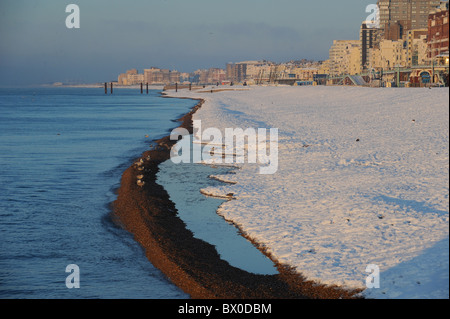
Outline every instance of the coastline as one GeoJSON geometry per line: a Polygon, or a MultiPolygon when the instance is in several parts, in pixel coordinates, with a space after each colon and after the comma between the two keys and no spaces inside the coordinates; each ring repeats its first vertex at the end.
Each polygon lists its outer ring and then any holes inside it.
{"type": "MultiPolygon", "coordinates": [[[[133,164],[123,173],[116,200],[113,204],[112,219],[119,225],[132,234],[137,242],[142,246],[149,261],[160,270],[177,286],[194,299],[322,299],[353,298],[361,291],[349,290],[335,286],[328,286],[309,281],[289,266],[281,264],[260,245],[240,230],[241,235],[249,240],[264,254],[274,262],[280,274],[273,275],[259,275],[247,272],[232,266],[227,262],[221,259],[214,246],[195,237],[178,216],[175,206],[162,186],[156,183],[156,175],[159,169],[159,164],[170,159],[170,149],[176,143],[167,136],[155,142],[157,146],[152,150],[144,152],[139,159],[144,163],[140,166],[133,164]],[[144,186],[138,186],[136,176],[143,175],[144,186]]],[[[193,99],[199,102],[190,112],[179,119],[180,127],[185,128],[192,134],[192,116],[205,102],[201,99],[193,99]]]]}

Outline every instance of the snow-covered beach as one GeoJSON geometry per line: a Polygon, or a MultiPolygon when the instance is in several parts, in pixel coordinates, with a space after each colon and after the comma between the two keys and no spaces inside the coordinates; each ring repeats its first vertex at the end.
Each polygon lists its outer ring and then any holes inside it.
{"type": "Polygon", "coordinates": [[[448,240],[449,226],[449,89],[377,89],[353,87],[253,87],[232,91],[211,92],[207,87],[204,92],[184,90],[165,92],[172,97],[202,98],[206,103],[193,115],[193,120],[201,120],[202,128],[217,128],[223,132],[228,128],[278,128],[278,171],[271,175],[259,175],[259,166],[251,163],[238,164],[235,174],[214,177],[233,183],[202,189],[202,193],[223,197],[232,193],[235,200],[227,201],[220,206],[218,214],[238,225],[249,237],[268,248],[269,253],[281,263],[291,265],[310,280],[352,288],[366,288],[367,265],[378,265],[380,272],[380,288],[366,289],[362,294],[368,298],[449,298],[448,240]]]}

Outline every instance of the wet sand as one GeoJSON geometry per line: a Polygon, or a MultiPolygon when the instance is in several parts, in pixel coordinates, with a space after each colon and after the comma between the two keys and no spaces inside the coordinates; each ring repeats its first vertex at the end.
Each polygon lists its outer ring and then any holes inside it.
{"type": "MultiPolygon", "coordinates": [[[[304,279],[300,273],[288,266],[279,263],[260,245],[249,238],[241,230],[241,235],[249,240],[276,264],[279,274],[273,275],[262,275],[250,273],[232,266],[227,262],[221,259],[214,246],[195,237],[178,216],[175,206],[162,186],[155,182],[159,164],[170,159],[170,149],[176,143],[167,136],[156,142],[157,147],[144,153],[136,162],[142,160],[142,164],[134,164],[123,173],[116,200],[113,204],[112,218],[119,225],[131,233],[144,249],[146,256],[153,265],[159,269],[176,285],[194,299],[320,299],[353,298],[359,291],[351,291],[338,287],[321,285],[304,279]],[[144,184],[138,185],[138,175],[142,175],[144,184]]],[[[180,127],[186,128],[192,135],[192,115],[204,104],[202,99],[188,114],[179,119],[180,127]]]]}

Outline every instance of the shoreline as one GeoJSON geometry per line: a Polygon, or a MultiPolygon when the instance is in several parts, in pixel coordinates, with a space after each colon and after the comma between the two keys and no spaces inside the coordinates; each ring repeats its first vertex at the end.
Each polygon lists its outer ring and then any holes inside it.
{"type": "MultiPolygon", "coordinates": [[[[335,286],[328,286],[307,280],[293,268],[279,263],[264,247],[249,237],[235,225],[242,236],[248,240],[266,256],[273,261],[279,273],[274,275],[262,275],[250,273],[232,266],[227,262],[221,259],[214,246],[202,240],[195,238],[192,233],[178,216],[175,206],[162,186],[156,183],[156,175],[159,169],[159,164],[170,159],[170,149],[178,141],[170,141],[170,135],[155,141],[156,147],[143,153],[137,161],[142,160],[143,164],[133,164],[123,173],[117,194],[117,198],[112,204],[111,216],[114,222],[132,234],[143,249],[148,260],[163,273],[169,280],[194,299],[322,299],[355,298],[360,291],[346,289],[335,286]],[[137,175],[143,175],[144,186],[137,185],[137,175]]],[[[204,103],[204,99],[191,99],[199,101],[189,113],[178,119],[181,127],[186,129],[192,134],[192,116],[204,103]]]]}

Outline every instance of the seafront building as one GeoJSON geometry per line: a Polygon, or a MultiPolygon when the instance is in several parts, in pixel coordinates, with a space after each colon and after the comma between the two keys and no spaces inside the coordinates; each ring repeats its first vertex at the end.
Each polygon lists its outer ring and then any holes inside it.
{"type": "Polygon", "coordinates": [[[325,70],[328,72],[330,64],[322,62],[304,60],[296,61],[292,61],[284,63],[276,63],[264,60],[262,61],[246,61],[234,63],[227,63],[226,68],[226,76],[228,80],[234,83],[244,83],[249,85],[256,84],[267,84],[276,83],[293,84],[296,80],[301,81],[314,81],[314,76],[325,70]]]}
{"type": "Polygon", "coordinates": [[[199,69],[191,73],[181,73],[175,70],[162,69],[155,67],[145,69],[142,75],[134,68],[118,76],[118,84],[129,85],[143,83],[164,85],[178,83],[217,84],[298,84],[304,82],[316,84],[337,83],[352,83],[358,85],[364,85],[376,80],[380,82],[385,81],[407,82],[409,78],[414,78],[421,83],[427,83],[427,77],[444,84],[448,84],[449,18],[449,1],[431,0],[378,0],[380,25],[364,21],[359,27],[359,40],[334,40],[329,51],[329,58],[325,61],[316,62],[304,60],[279,63],[264,60],[232,62],[226,64],[224,69],[220,68],[199,69]],[[432,65],[438,65],[438,70],[433,69],[432,65]]]}
{"type": "Polygon", "coordinates": [[[127,86],[128,85],[135,85],[144,83],[152,85],[153,84],[163,85],[173,83],[180,82],[181,78],[181,73],[175,70],[161,69],[153,67],[149,69],[144,69],[144,74],[139,74],[137,70],[135,69],[128,70],[127,72],[119,75],[118,78],[118,84],[127,86]]]}
{"type": "Polygon", "coordinates": [[[287,74],[288,78],[304,81],[313,81],[315,75],[319,74],[319,70],[321,70],[317,67],[307,67],[303,68],[295,67],[296,68],[292,68],[288,69],[288,73],[287,74]]]}
{"type": "Polygon", "coordinates": [[[428,24],[428,17],[429,13],[441,4],[441,0],[379,0],[378,4],[380,12],[380,26],[384,33],[384,39],[395,41],[403,38],[409,30],[427,28],[428,24]]]}
{"type": "Polygon", "coordinates": [[[441,6],[430,13],[428,21],[428,59],[432,61],[434,59],[438,56],[449,52],[449,6],[448,1],[446,4],[442,4],[441,6]]]}
{"type": "MultiPolygon", "coordinates": [[[[383,72],[387,72],[391,75],[382,80],[393,78],[393,74],[401,69],[409,70],[409,75],[419,77],[422,73],[426,75],[435,72],[426,68],[432,64],[441,65],[448,63],[449,40],[448,35],[449,31],[448,20],[448,1],[432,0],[379,0],[377,4],[379,9],[379,25],[365,21],[361,24],[358,43],[352,40],[335,40],[330,48],[329,57],[329,75],[334,79],[347,75],[351,76],[357,74],[363,75],[365,82],[383,78],[383,72]],[[359,59],[356,58],[356,53],[359,49],[359,59]],[[358,68],[358,59],[360,64],[358,68]]],[[[441,67],[439,79],[440,83],[448,82],[448,68],[441,67]]],[[[404,72],[396,75],[397,86],[400,79],[407,81],[408,74],[404,72]]]]}
{"type": "Polygon", "coordinates": [[[200,69],[193,72],[192,76],[189,77],[189,81],[194,83],[209,84],[217,84],[217,83],[221,84],[225,82],[226,80],[226,73],[224,69],[216,68],[211,68],[207,69],[200,69]]]}
{"type": "Polygon", "coordinates": [[[153,85],[157,84],[158,85],[162,85],[180,82],[180,72],[173,70],[174,71],[167,69],[161,69],[154,67],[153,67],[149,69],[144,69],[144,83],[152,84],[153,85]]]}
{"type": "Polygon", "coordinates": [[[380,35],[380,29],[369,26],[364,21],[360,29],[361,55],[360,59],[361,63],[361,71],[371,69],[372,67],[371,52],[374,48],[379,47],[380,35]]]}
{"type": "Polygon", "coordinates": [[[383,40],[382,39],[379,49],[373,51],[373,65],[374,69],[379,70],[385,70],[383,71],[393,70],[397,68],[402,68],[406,67],[407,63],[407,52],[403,46],[403,41],[383,40]]]}
{"type": "Polygon", "coordinates": [[[361,71],[361,44],[360,40],[334,40],[329,52],[329,69],[330,67],[329,75],[334,76],[344,74],[359,74],[361,71]]]}
{"type": "Polygon", "coordinates": [[[229,81],[237,83],[240,82],[244,82],[247,78],[247,63],[243,62],[238,62],[240,63],[228,63],[226,66],[226,76],[229,81]]]}
{"type": "Polygon", "coordinates": [[[427,37],[428,29],[424,28],[425,29],[420,29],[412,30],[408,31],[407,38],[407,54],[406,52],[407,57],[406,66],[411,67],[421,65],[427,65],[427,60],[428,48],[427,37]]]}
{"type": "Polygon", "coordinates": [[[144,75],[142,74],[138,74],[138,73],[137,69],[132,69],[123,74],[120,74],[118,78],[118,84],[121,85],[133,85],[141,83],[144,81],[144,75]]]}

